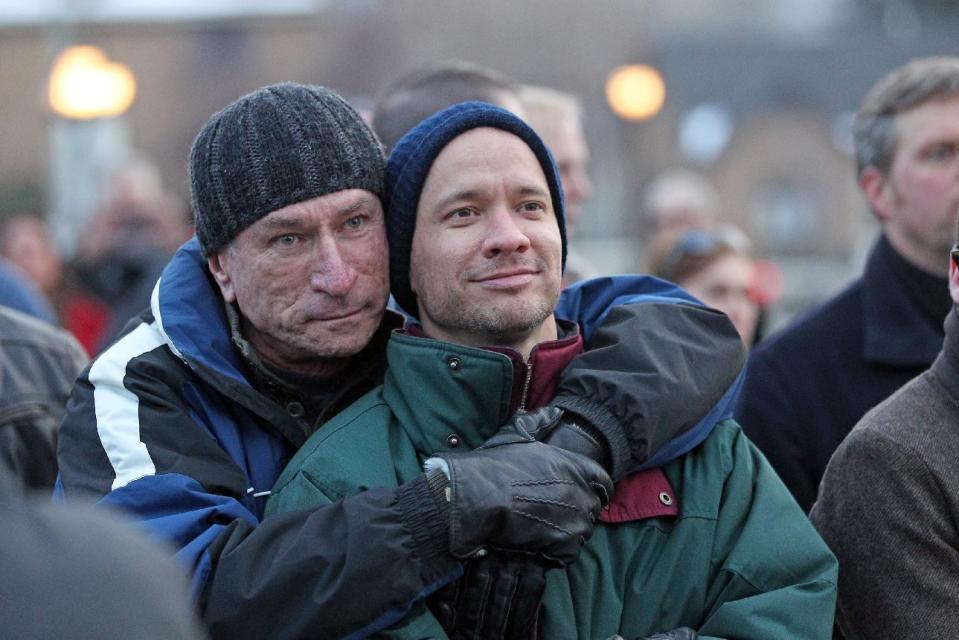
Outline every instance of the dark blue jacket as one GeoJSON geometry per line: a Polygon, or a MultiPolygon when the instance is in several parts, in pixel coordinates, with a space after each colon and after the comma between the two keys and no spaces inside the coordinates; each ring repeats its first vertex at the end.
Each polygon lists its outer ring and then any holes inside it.
{"type": "MultiPolygon", "coordinates": [[[[943,318],[933,319],[915,300],[891,263],[891,247],[882,236],[869,255],[863,275],[838,295],[797,319],[790,326],[760,343],[748,360],[745,382],[734,414],[748,436],[765,454],[803,509],[808,512],[816,499],[819,483],[832,453],[857,422],[869,410],[931,365],[943,344],[943,318]]],[[[942,295],[949,296],[944,286],[942,295]]]]}
{"type": "MultiPolygon", "coordinates": [[[[74,389],[60,434],[58,497],[91,500],[128,511],[151,534],[167,542],[192,575],[194,592],[213,637],[334,637],[382,630],[413,604],[461,574],[461,564],[426,537],[445,528],[423,477],[396,490],[374,489],[332,505],[263,519],[263,507],[277,477],[308,436],[292,415],[252,386],[234,346],[220,297],[210,279],[194,239],[173,257],[155,288],[150,309],[88,367],[74,389]]],[[[562,315],[583,323],[592,348],[564,371],[557,396],[593,422],[618,428],[631,450],[630,468],[643,463],[678,433],[682,441],[666,446],[674,458],[706,437],[717,420],[729,415],[742,360],[735,331],[721,314],[690,303],[685,293],[654,279],[632,277],[582,285],[567,294],[562,315]],[[606,306],[623,303],[602,319],[606,306]],[[601,291],[607,304],[594,302],[601,291]]],[[[356,361],[370,365],[345,380],[343,402],[381,382],[385,350],[379,335],[356,361]]]]}

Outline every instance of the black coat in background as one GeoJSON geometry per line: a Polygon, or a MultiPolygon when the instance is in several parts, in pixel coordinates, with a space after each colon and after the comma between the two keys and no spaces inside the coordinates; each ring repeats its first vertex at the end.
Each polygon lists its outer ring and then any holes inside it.
{"type": "MultiPolygon", "coordinates": [[[[934,318],[922,307],[894,266],[895,254],[883,235],[870,253],[863,275],[841,293],[794,321],[789,327],[763,341],[749,357],[745,382],[735,414],[747,435],[764,453],[803,509],[808,512],[816,499],[818,485],[832,453],[857,422],[869,410],[931,365],[942,346],[944,317],[934,318]]],[[[941,296],[948,298],[948,290],[944,282],[941,296]]]]}

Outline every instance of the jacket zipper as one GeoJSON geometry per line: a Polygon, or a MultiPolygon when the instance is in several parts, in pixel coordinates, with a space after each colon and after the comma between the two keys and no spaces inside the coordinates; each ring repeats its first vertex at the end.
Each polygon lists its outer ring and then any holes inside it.
{"type": "Polygon", "coordinates": [[[528,395],[533,369],[533,364],[532,353],[526,363],[526,374],[521,396],[521,400],[519,404],[518,411],[524,411],[525,413],[528,395]]]}

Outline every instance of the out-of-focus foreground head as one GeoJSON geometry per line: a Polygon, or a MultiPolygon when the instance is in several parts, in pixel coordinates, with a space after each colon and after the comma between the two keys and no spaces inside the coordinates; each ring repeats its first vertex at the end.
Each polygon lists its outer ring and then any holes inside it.
{"type": "Polygon", "coordinates": [[[645,189],[642,200],[645,236],[652,241],[657,235],[677,233],[690,228],[704,228],[715,224],[719,215],[719,198],[716,189],[704,176],[687,170],[676,170],[661,174],[652,180],[645,189]]]}
{"type": "Polygon", "coordinates": [[[420,122],[434,113],[454,104],[469,101],[479,101],[496,105],[523,117],[523,108],[518,96],[518,85],[506,76],[494,70],[467,61],[449,61],[412,71],[389,86],[378,99],[372,118],[373,127],[387,151],[391,150],[404,135],[420,122]]]}
{"type": "Polygon", "coordinates": [[[583,206],[593,193],[593,186],[588,173],[590,156],[582,122],[582,110],[579,100],[571,94],[540,86],[522,85],[518,91],[522,102],[526,120],[541,137],[552,152],[561,175],[566,202],[567,227],[571,234],[579,223],[583,206]]]}

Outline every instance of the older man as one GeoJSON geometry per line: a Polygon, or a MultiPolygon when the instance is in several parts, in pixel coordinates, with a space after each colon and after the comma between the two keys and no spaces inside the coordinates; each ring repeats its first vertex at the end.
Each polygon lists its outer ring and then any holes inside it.
{"type": "MultiPolygon", "coordinates": [[[[550,154],[533,130],[511,113],[485,103],[457,104],[425,120],[400,141],[389,159],[387,181],[392,290],[399,303],[420,321],[390,338],[386,382],[326,425],[301,448],[277,483],[268,510],[277,512],[332,503],[371,487],[396,485],[418,475],[423,463],[432,483],[449,478],[449,487],[433,493],[450,520],[458,518],[457,493],[473,473],[463,463],[502,447],[526,448],[532,455],[549,423],[527,424],[528,411],[548,402],[556,388],[558,372],[583,348],[578,328],[554,315],[566,250],[561,182],[550,154]],[[471,454],[445,451],[444,440],[453,429],[468,447],[480,446],[471,454]],[[510,428],[493,435],[494,428],[516,410],[520,416],[510,428]]],[[[519,571],[507,588],[495,575],[483,590],[470,583],[445,591],[392,630],[397,637],[552,637],[605,638],[617,633],[631,639],[669,630],[665,637],[828,638],[832,627],[837,563],[773,472],[731,419],[716,424],[703,443],[668,465],[624,476],[581,556],[566,569],[547,572],[541,610],[525,599],[504,618],[488,619],[476,601],[496,607],[529,582],[519,571]]],[[[449,527],[450,549],[466,561],[466,577],[488,574],[501,549],[483,542],[487,530],[525,517],[532,532],[545,518],[543,489],[557,480],[548,472],[515,483],[503,478],[488,464],[487,492],[511,495],[511,509],[470,529],[449,527]]],[[[527,572],[536,574],[535,558],[526,557],[527,572]]]]}
{"type": "MultiPolygon", "coordinates": [[[[505,447],[464,460],[480,474],[458,493],[459,505],[469,505],[452,518],[444,517],[430,489],[442,488],[419,473],[397,489],[373,490],[332,505],[262,520],[266,500],[280,471],[299,447],[331,417],[381,381],[386,340],[399,317],[384,313],[388,287],[386,231],[381,204],[384,161],[377,139],[354,110],[337,95],[320,87],[287,84],[268,87],[243,97],[209,119],[193,144],[190,167],[197,238],[185,244],[164,270],[149,309],[81,375],[60,433],[60,497],[93,500],[129,511],[150,532],[174,546],[178,560],[191,570],[199,607],[213,637],[334,637],[375,632],[463,572],[448,543],[449,531],[466,529],[509,508],[508,496],[486,493],[480,472],[494,459],[503,481],[520,481],[548,467],[566,482],[544,490],[546,519],[557,528],[514,525],[484,530],[483,543],[568,562],[592,527],[590,512],[597,507],[609,481],[597,463],[555,447],[505,447]],[[563,511],[560,498],[583,504],[583,511],[563,511]]],[[[741,366],[741,356],[715,315],[691,305],[669,305],[653,345],[632,348],[632,340],[621,344],[628,366],[607,375],[582,360],[562,379],[579,427],[566,420],[551,430],[551,443],[563,443],[562,435],[591,434],[594,456],[618,477],[678,433],[687,434],[725,392],[741,366]],[[719,339],[722,356],[687,367],[686,358],[719,339]],[[643,428],[627,416],[642,415],[643,428]]],[[[452,430],[444,443],[453,448],[461,442],[452,430]]]]}
{"type": "Polygon", "coordinates": [[[816,499],[818,485],[829,458],[857,421],[869,410],[931,365],[943,342],[943,321],[950,307],[943,256],[948,252],[959,205],[959,58],[932,58],[913,61],[882,78],[867,94],[855,120],[855,141],[859,186],[882,229],[861,277],[832,299],[803,316],[779,334],[764,340],[752,354],[737,416],[747,433],[767,456],[801,506],[808,511],[816,499]]]}

